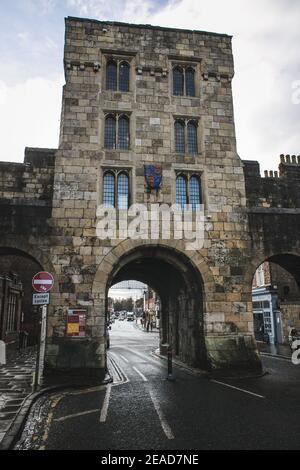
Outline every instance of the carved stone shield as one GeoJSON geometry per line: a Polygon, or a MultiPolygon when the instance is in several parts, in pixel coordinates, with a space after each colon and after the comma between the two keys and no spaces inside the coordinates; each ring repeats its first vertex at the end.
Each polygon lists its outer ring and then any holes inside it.
{"type": "Polygon", "coordinates": [[[144,173],[148,188],[148,189],[152,190],[156,190],[160,187],[162,180],[162,165],[160,164],[153,164],[151,165],[144,165],[144,173]]]}

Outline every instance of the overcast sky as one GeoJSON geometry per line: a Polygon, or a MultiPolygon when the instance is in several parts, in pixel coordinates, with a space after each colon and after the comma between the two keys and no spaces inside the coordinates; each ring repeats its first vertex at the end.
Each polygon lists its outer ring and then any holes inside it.
{"type": "Polygon", "coordinates": [[[57,147],[63,78],[64,16],[80,16],[103,20],[110,20],[221,32],[233,35],[233,47],[235,62],[235,75],[233,85],[238,151],[242,159],[253,159],[261,161],[261,169],[277,169],[280,153],[300,154],[300,0],[108,0],[0,0],[1,11],[0,20],[0,131],[1,143],[0,160],[13,161],[23,161],[24,146],[57,147]]]}

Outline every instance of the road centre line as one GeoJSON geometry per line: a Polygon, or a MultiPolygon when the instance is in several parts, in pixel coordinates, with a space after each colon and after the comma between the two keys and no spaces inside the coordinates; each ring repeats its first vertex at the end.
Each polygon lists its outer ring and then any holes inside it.
{"type": "Polygon", "coordinates": [[[168,423],[167,422],[165,417],[162,411],[158,401],[154,395],[153,394],[151,390],[149,390],[149,393],[154,406],[156,412],[159,418],[161,425],[162,428],[166,436],[169,440],[174,439],[175,437],[168,423]]]}
{"type": "Polygon", "coordinates": [[[94,410],[89,410],[82,412],[77,413],[75,414],[67,415],[63,417],[57,418],[54,419],[55,422],[60,422],[64,421],[68,419],[75,418],[77,417],[99,412],[99,409],[92,409],[94,410]]]}
{"type": "Polygon", "coordinates": [[[266,397],[255,393],[248,390],[242,389],[226,383],[215,380],[210,380],[210,382],[211,382],[225,386],[229,388],[231,388],[247,394],[260,398],[264,399],[266,397]]]}
{"type": "Polygon", "coordinates": [[[104,422],[106,421],[109,404],[110,397],[111,391],[111,384],[108,384],[107,386],[105,398],[103,403],[100,415],[100,422],[104,422]]]}
{"type": "Polygon", "coordinates": [[[148,380],[137,368],[133,366],[133,368],[143,380],[144,382],[148,382],[148,380]]]}

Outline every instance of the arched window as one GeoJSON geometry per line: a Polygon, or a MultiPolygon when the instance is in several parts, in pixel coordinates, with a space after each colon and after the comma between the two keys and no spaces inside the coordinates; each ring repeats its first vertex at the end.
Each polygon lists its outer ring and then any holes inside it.
{"type": "Polygon", "coordinates": [[[115,149],[116,147],[116,119],[112,116],[107,116],[105,120],[105,135],[104,144],[105,148],[110,149],[115,149]]]}
{"type": "Polygon", "coordinates": [[[184,75],[183,70],[179,67],[175,67],[173,70],[173,94],[177,96],[182,96],[184,93],[184,75]]]}
{"type": "Polygon", "coordinates": [[[184,176],[180,175],[176,177],[176,204],[177,204],[183,209],[184,207],[187,203],[187,186],[186,179],[184,176]]]}
{"type": "Polygon", "coordinates": [[[194,97],[195,95],[195,73],[193,68],[187,68],[185,72],[185,76],[186,94],[187,96],[191,96],[194,97]]]}
{"type": "Polygon", "coordinates": [[[129,119],[125,116],[121,116],[118,121],[118,147],[121,149],[125,149],[125,150],[129,149],[129,119]]]}
{"type": "Polygon", "coordinates": [[[106,172],[104,175],[103,186],[103,204],[109,206],[111,206],[115,207],[115,178],[114,174],[110,172],[106,172]]]}
{"type": "Polygon", "coordinates": [[[191,176],[191,177],[189,181],[189,203],[192,207],[193,211],[197,210],[197,205],[201,204],[201,199],[200,182],[199,178],[196,176],[191,176]]]}
{"type": "Polygon", "coordinates": [[[129,76],[130,68],[128,63],[126,62],[121,62],[119,66],[119,90],[124,92],[128,92],[129,90],[129,76]]]}
{"type": "Polygon", "coordinates": [[[117,64],[113,61],[112,60],[107,62],[106,73],[106,89],[109,90],[117,90],[117,64]]]}
{"type": "Polygon", "coordinates": [[[196,153],[198,152],[197,139],[197,124],[196,126],[195,122],[189,121],[187,125],[188,137],[188,153],[196,153]]]}
{"type": "Polygon", "coordinates": [[[175,127],[174,125],[175,131],[175,151],[178,153],[185,153],[185,126],[183,122],[181,121],[175,121],[175,127]]]}
{"type": "Polygon", "coordinates": [[[128,209],[129,203],[129,178],[127,174],[125,173],[120,173],[118,176],[118,208],[121,209],[128,209]]]}

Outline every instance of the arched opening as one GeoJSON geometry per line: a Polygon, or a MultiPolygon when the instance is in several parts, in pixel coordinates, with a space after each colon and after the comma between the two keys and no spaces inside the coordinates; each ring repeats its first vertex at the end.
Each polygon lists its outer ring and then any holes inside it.
{"type": "Polygon", "coordinates": [[[37,306],[32,306],[32,279],[35,274],[44,269],[40,262],[31,255],[18,249],[5,247],[0,247],[0,338],[6,345],[6,353],[7,357],[13,356],[19,351],[36,346],[40,332],[39,328],[37,306]]]}
{"type": "Polygon", "coordinates": [[[194,367],[207,368],[207,362],[203,328],[203,285],[200,272],[186,255],[172,248],[157,246],[142,246],[132,250],[119,258],[115,264],[108,278],[106,288],[106,312],[108,312],[108,295],[109,289],[118,283],[128,280],[137,280],[149,286],[157,293],[160,303],[160,323],[159,327],[160,337],[159,341],[161,353],[166,353],[166,344],[170,344],[174,355],[181,361],[194,367]]]}
{"type": "Polygon", "coordinates": [[[253,326],[254,333],[258,346],[261,351],[274,350],[283,354],[288,354],[291,343],[293,330],[298,331],[300,336],[300,257],[293,254],[284,253],[274,255],[267,258],[258,265],[253,277],[252,286],[253,326]]]}

